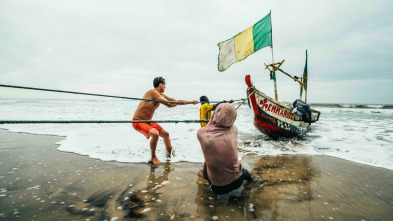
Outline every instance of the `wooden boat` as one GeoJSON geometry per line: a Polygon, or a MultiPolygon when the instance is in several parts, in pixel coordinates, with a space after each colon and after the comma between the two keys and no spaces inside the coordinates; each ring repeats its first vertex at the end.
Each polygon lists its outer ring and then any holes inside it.
{"type": "MultiPolygon", "coordinates": [[[[300,100],[296,100],[294,103],[295,107],[291,104],[287,102],[279,102],[277,96],[276,81],[275,84],[275,91],[276,99],[273,99],[257,89],[255,87],[252,83],[250,75],[246,75],[245,79],[247,86],[248,102],[251,103],[254,114],[254,126],[260,131],[272,137],[286,137],[297,136],[307,129],[311,124],[319,120],[320,112],[312,109],[304,102],[300,100]]],[[[307,55],[306,57],[306,62],[305,71],[302,78],[297,77],[293,77],[284,71],[280,69],[280,67],[284,61],[275,64],[267,65],[265,63],[266,68],[271,71],[271,78],[275,81],[275,72],[280,71],[293,79],[299,83],[301,87],[300,98],[304,89],[305,91],[305,97],[307,102],[307,55]]]]}
{"type": "Polygon", "coordinates": [[[312,123],[318,121],[320,112],[311,109],[307,102],[307,50],[306,53],[306,63],[302,78],[294,77],[279,68],[285,62],[274,63],[271,12],[249,28],[229,39],[218,44],[220,51],[218,57],[218,70],[222,72],[229,68],[233,63],[241,61],[262,48],[270,46],[272,50],[272,64],[268,65],[264,64],[270,72],[270,78],[274,81],[275,99],[271,98],[255,88],[252,83],[249,75],[246,76],[246,80],[249,106],[251,102],[255,117],[254,122],[255,127],[262,132],[274,137],[289,136],[294,136],[298,135],[302,132],[312,123]],[[300,99],[291,104],[278,101],[276,81],[276,72],[280,71],[300,84],[300,99]],[[301,101],[303,90],[305,93],[305,101],[301,101]]]}

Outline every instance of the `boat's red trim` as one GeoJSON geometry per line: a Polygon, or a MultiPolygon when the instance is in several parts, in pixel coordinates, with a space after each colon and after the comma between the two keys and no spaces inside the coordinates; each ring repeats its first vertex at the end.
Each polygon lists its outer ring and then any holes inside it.
{"type": "MultiPolygon", "coordinates": [[[[250,100],[252,104],[253,110],[255,115],[258,115],[259,114],[258,110],[258,106],[256,102],[256,100],[255,93],[254,93],[250,95],[250,100]]],[[[253,92],[253,88],[251,87],[253,87],[250,77],[250,75],[246,75],[245,79],[247,86],[248,84],[248,89],[247,91],[248,95],[253,92]]]]}
{"type": "MultiPolygon", "coordinates": [[[[277,119],[271,116],[266,114],[258,105],[256,101],[256,97],[254,93],[250,95],[250,99],[254,113],[254,125],[257,129],[263,133],[267,134],[270,136],[276,137],[281,136],[295,136],[299,134],[294,132],[293,131],[282,128],[277,125],[277,119]],[[265,120],[262,119],[265,118],[265,120]]],[[[248,87],[247,93],[249,94],[253,92],[254,88],[251,81],[250,76],[251,75],[247,75],[245,78],[246,83],[248,87]]]]}
{"type": "Polygon", "coordinates": [[[249,88],[253,87],[252,86],[251,79],[250,75],[246,75],[245,80],[246,83],[249,88]]]}

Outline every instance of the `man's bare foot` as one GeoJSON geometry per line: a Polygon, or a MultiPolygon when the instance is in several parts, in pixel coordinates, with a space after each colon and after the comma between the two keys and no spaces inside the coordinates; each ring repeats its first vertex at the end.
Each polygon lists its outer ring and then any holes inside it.
{"type": "Polygon", "coordinates": [[[157,157],[152,157],[154,158],[150,158],[152,159],[148,162],[154,164],[156,165],[161,164],[163,163],[159,160],[158,159],[157,157]]]}

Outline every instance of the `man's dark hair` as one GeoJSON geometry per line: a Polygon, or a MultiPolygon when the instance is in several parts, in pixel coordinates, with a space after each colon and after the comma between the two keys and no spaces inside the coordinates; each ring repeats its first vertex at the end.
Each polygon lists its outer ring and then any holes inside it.
{"type": "Polygon", "coordinates": [[[209,101],[208,97],[206,96],[201,96],[200,98],[200,102],[203,103],[208,103],[209,101]]]}
{"type": "Polygon", "coordinates": [[[159,84],[163,83],[161,84],[165,84],[165,79],[163,77],[159,76],[160,77],[156,77],[153,81],[153,85],[155,89],[156,88],[160,85],[159,84]]]}

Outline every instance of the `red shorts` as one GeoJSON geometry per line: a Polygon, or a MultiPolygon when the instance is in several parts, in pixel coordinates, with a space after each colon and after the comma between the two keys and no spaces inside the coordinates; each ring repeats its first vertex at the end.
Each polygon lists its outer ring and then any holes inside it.
{"type": "MultiPolygon", "coordinates": [[[[148,139],[150,138],[149,131],[154,128],[155,129],[159,132],[163,130],[163,129],[159,124],[155,123],[132,123],[133,128],[137,131],[141,133],[146,136],[147,140],[148,139]]],[[[135,121],[139,120],[133,118],[133,122],[135,119],[135,121]]]]}

